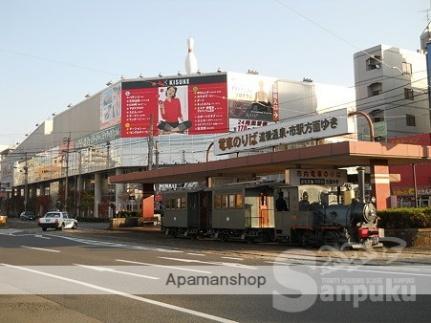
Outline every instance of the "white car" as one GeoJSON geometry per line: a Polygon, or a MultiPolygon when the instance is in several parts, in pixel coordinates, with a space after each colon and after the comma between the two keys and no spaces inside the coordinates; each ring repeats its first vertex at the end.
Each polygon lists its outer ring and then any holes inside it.
{"type": "Polygon", "coordinates": [[[55,228],[56,230],[71,229],[77,229],[78,225],[78,221],[76,219],[69,217],[67,212],[56,211],[52,211],[46,213],[43,217],[38,220],[38,224],[44,232],[49,228],[55,228]]]}

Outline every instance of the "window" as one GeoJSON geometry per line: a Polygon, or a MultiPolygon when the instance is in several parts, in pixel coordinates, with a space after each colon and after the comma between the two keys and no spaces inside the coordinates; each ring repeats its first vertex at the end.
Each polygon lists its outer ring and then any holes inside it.
{"type": "Polygon", "coordinates": [[[230,194],[229,196],[228,207],[231,208],[235,208],[235,196],[234,194],[230,194]]]}
{"type": "Polygon", "coordinates": [[[402,62],[402,70],[403,74],[411,75],[412,73],[412,64],[406,62],[402,62]]]}
{"type": "Polygon", "coordinates": [[[236,208],[243,208],[244,204],[244,199],[242,194],[236,194],[236,208]]]}
{"type": "Polygon", "coordinates": [[[368,95],[369,97],[379,95],[382,93],[382,83],[380,82],[375,82],[377,83],[373,83],[368,86],[368,95]]]}
{"type": "Polygon", "coordinates": [[[414,100],[414,93],[413,89],[409,88],[404,88],[404,95],[405,99],[414,100]]]}
{"type": "Polygon", "coordinates": [[[372,110],[369,114],[370,117],[374,123],[384,121],[384,111],[381,109],[374,109],[376,110],[372,110]]]}
{"type": "Polygon", "coordinates": [[[413,115],[406,114],[406,125],[409,126],[416,126],[415,116],[413,115]]]}
{"type": "Polygon", "coordinates": [[[243,208],[244,204],[244,198],[242,194],[216,194],[215,197],[215,208],[243,208]]]}
{"type": "Polygon", "coordinates": [[[222,195],[218,194],[216,194],[215,197],[215,208],[221,208],[222,206],[222,195]]]}
{"type": "Polygon", "coordinates": [[[366,62],[366,67],[367,71],[369,70],[380,69],[381,67],[381,56],[375,55],[374,56],[367,59],[366,62]]]}

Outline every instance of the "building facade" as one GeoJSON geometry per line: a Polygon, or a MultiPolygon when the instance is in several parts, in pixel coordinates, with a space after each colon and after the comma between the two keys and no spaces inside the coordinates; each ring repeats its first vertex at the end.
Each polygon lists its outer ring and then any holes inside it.
{"type": "MultiPolygon", "coordinates": [[[[385,45],[379,45],[354,54],[354,68],[357,110],[367,112],[370,116],[374,124],[377,140],[384,140],[388,138],[430,132],[430,116],[428,94],[426,59],[424,54],[385,45]]],[[[368,127],[363,119],[358,119],[358,131],[360,138],[366,139],[368,132],[368,127]]]]}
{"type": "Polygon", "coordinates": [[[141,211],[146,189],[140,184],[110,184],[107,177],[136,171],[179,164],[193,164],[216,158],[223,159],[229,156],[215,156],[207,151],[214,138],[223,133],[240,131],[275,123],[283,119],[326,111],[334,107],[343,108],[342,103],[354,102],[354,90],[346,88],[306,82],[283,81],[275,78],[256,75],[227,72],[219,73],[123,80],[111,85],[41,124],[10,154],[4,156],[4,162],[10,165],[11,174],[1,179],[10,182],[10,203],[3,202],[1,207],[7,212],[17,214],[25,208],[33,210],[40,215],[52,208],[66,209],[75,215],[85,217],[107,217],[120,210],[141,211]]]}

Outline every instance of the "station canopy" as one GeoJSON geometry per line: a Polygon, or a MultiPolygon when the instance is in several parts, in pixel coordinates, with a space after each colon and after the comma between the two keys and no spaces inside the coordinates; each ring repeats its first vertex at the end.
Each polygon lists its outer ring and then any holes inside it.
{"type": "Polygon", "coordinates": [[[259,154],[194,164],[179,165],[112,176],[110,178],[110,183],[177,183],[201,181],[209,177],[221,177],[258,176],[281,173],[290,168],[337,168],[357,166],[369,166],[373,160],[381,160],[384,164],[387,160],[388,165],[399,165],[426,162],[431,160],[431,146],[404,144],[396,144],[360,141],[346,141],[340,142],[259,154]]]}

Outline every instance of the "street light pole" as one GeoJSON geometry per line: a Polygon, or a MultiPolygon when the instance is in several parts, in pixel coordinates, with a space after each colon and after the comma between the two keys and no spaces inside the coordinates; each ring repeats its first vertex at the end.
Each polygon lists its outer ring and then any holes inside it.
{"type": "Polygon", "coordinates": [[[65,188],[64,207],[64,211],[67,211],[68,199],[68,184],[69,166],[69,152],[71,137],[71,133],[69,133],[69,135],[66,139],[65,137],[66,145],[66,165],[65,184],[65,188]]]}

